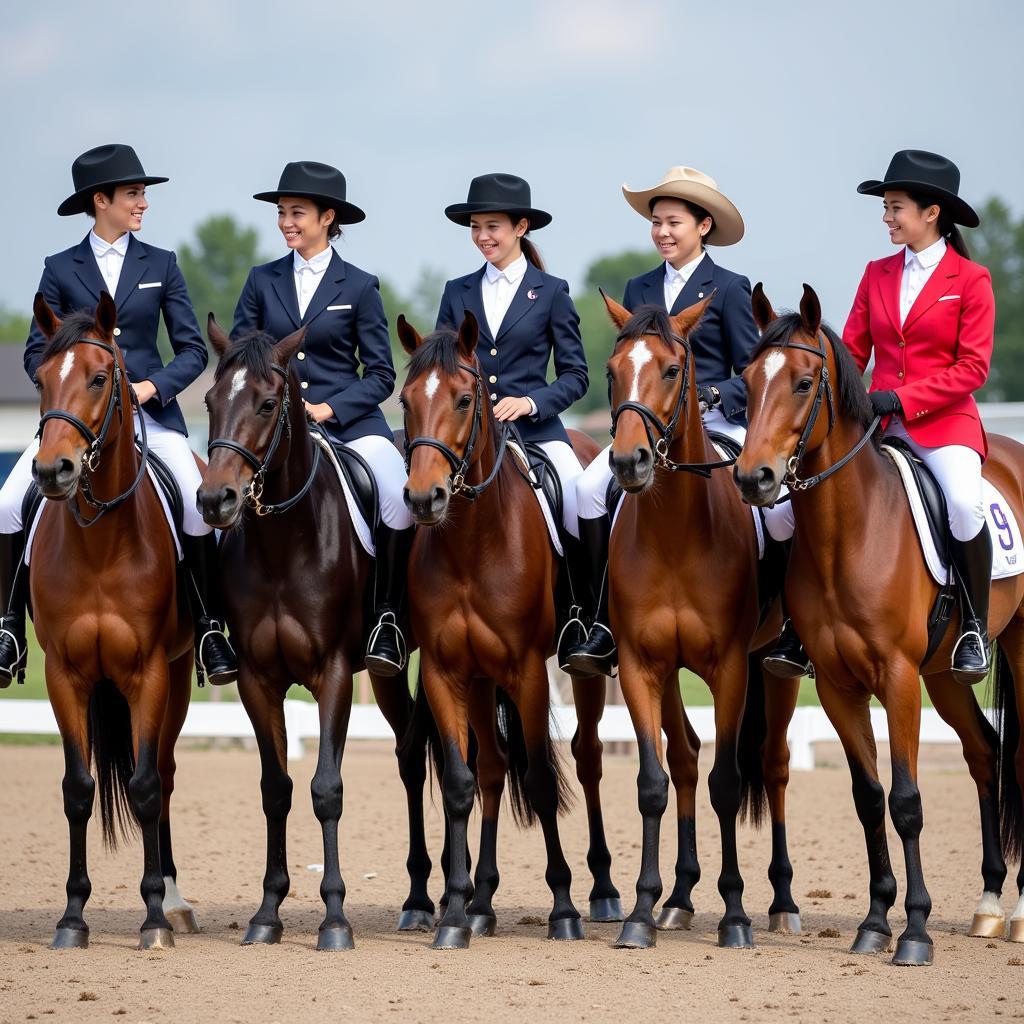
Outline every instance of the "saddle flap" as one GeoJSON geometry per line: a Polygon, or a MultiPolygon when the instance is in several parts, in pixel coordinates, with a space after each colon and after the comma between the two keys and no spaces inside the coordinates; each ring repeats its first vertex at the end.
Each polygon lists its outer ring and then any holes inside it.
{"type": "Polygon", "coordinates": [[[560,480],[554,465],[544,450],[534,442],[525,442],[524,446],[531,472],[540,483],[542,492],[557,524],[563,524],[563,497],[560,480]]]}
{"type": "Polygon", "coordinates": [[[380,508],[378,488],[372,472],[366,460],[355,450],[343,444],[332,441],[332,446],[345,479],[358,505],[360,511],[371,530],[375,535],[380,519],[380,508]]]}
{"type": "Polygon", "coordinates": [[[899,438],[887,438],[882,447],[898,454],[909,471],[924,510],[930,535],[942,562],[947,565],[950,561],[947,504],[943,493],[930,469],[915,455],[908,445],[899,438]]]}
{"type": "MultiPolygon", "coordinates": [[[[179,550],[183,550],[183,538],[184,534],[183,521],[184,510],[183,505],[183,497],[177,482],[168,466],[151,448],[146,454],[148,467],[153,479],[165,498],[170,511],[179,550]]],[[[137,443],[137,448],[141,453],[141,449],[137,443]]]]}

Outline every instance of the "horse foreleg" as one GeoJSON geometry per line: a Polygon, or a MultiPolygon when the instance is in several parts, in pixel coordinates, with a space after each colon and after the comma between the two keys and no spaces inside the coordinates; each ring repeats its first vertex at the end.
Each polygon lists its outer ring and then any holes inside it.
{"type": "Polygon", "coordinates": [[[620,894],[610,878],[611,855],[606,838],[600,792],[600,785],[603,773],[603,747],[598,734],[598,726],[605,706],[605,678],[601,677],[581,679],[572,677],[572,686],[578,725],[571,746],[576,765],[577,777],[584,794],[588,819],[589,840],[587,862],[593,878],[593,885],[589,897],[591,921],[603,922],[622,921],[623,915],[620,894]]]}

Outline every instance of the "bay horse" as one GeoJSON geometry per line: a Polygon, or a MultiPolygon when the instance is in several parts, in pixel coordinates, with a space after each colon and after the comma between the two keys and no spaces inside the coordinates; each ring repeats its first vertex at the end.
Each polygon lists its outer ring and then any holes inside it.
{"type": "MultiPolygon", "coordinates": [[[[209,412],[210,456],[197,501],[205,521],[223,531],[221,554],[228,619],[239,661],[238,691],[254,729],[261,757],[263,806],[267,823],[267,857],[263,899],[244,936],[242,945],[280,942],[283,932],[279,909],[290,888],[286,851],[286,824],[293,788],[287,769],[284,700],[290,684],[303,684],[317,700],[320,724],[319,757],[311,786],[313,807],[323,832],[324,874],[320,890],[327,911],[319,929],[317,950],[352,949],[352,930],[344,912],[345,886],[340,872],[338,839],[343,793],[341,767],[352,701],[353,673],[363,668],[365,595],[372,562],[357,538],[336,470],[311,436],[293,360],[304,340],[304,328],[278,341],[259,331],[231,341],[210,314],[208,339],[220,358],[206,401],[209,412]]],[[[410,827],[409,872],[412,886],[398,923],[401,930],[430,930],[435,910],[426,889],[431,866],[424,837],[423,792],[426,776],[425,746],[401,762],[401,777],[407,793],[410,827]]],[[[370,676],[376,702],[398,738],[408,731],[413,706],[404,672],[392,678],[370,676]]]]}
{"type": "Polygon", "coordinates": [[[136,446],[132,412],[138,407],[115,336],[116,305],[104,291],[94,314],[78,312],[60,321],[40,293],[35,296],[34,316],[48,342],[36,373],[41,412],[39,450],[33,462],[33,476],[45,499],[32,544],[30,584],[35,630],[45,657],[46,688],[61,734],[65,763],[62,795],[71,839],[66,911],[56,926],[53,949],[86,948],[90,937],[83,911],[92,889],[87,870],[86,835],[97,786],[88,767],[95,758],[103,835],[110,847],[138,828],[143,838],[142,895],[147,911],[140,933],[140,949],[173,947],[173,931],[198,931],[192,909],[178,895],[171,846],[169,803],[174,786],[174,747],[188,709],[193,663],[193,630],[184,591],[177,586],[176,547],[154,486],[136,446]]]}
{"type": "Polygon", "coordinates": [[[694,817],[699,743],[686,717],[678,682],[678,668],[686,666],[705,680],[714,697],[715,759],[708,786],[722,835],[722,867],[718,885],[726,909],[717,929],[719,946],[741,948],[753,946],[751,923],[742,906],[743,885],[736,847],[736,820],[742,808],[759,825],[767,795],[772,823],[770,930],[800,932],[799,910],[791,893],[792,870],[786,843],[785,794],[790,769],[786,732],[796,704],[800,681],[778,679],[765,690],[756,650],[777,636],[780,620],[771,617],[759,628],[759,552],[754,520],[723,469],[731,463],[715,450],[701,422],[693,355],[688,340],[713,296],[671,316],[650,306],[633,313],[605,296],[605,304],[619,332],[608,364],[613,438],[609,458],[615,476],[625,493],[611,536],[609,554],[609,610],[618,648],[621,686],[636,732],[639,749],[638,800],[643,822],[642,858],[635,905],[615,944],[623,948],[654,947],[658,929],[689,928],[693,912],[691,889],[699,878],[694,817]],[[660,821],[667,807],[670,776],[676,790],[678,846],[674,888],[656,922],[653,909],[662,892],[659,864],[660,821]]]}
{"type": "MultiPolygon", "coordinates": [[[[457,331],[439,330],[423,339],[402,316],[397,321],[398,336],[411,358],[400,400],[404,410],[408,478],[404,498],[418,526],[409,567],[410,610],[420,646],[421,696],[429,702],[443,749],[442,791],[449,833],[448,901],[433,947],[466,948],[472,934],[493,935],[496,921],[492,900],[499,881],[496,851],[498,816],[507,771],[513,812],[519,822],[541,821],[547,857],[546,879],[554,896],[547,937],[562,940],[582,939],[584,929],[570,895],[571,872],[560,845],[557,816],[567,805],[567,795],[549,732],[549,686],[545,662],[554,653],[556,558],[533,487],[506,449],[506,433],[496,422],[475,353],[479,335],[477,320],[468,312],[457,331]],[[478,784],[482,801],[481,837],[475,882],[470,879],[467,857],[468,819],[478,784]],[[476,780],[470,762],[470,729],[477,743],[476,780]]],[[[602,747],[596,728],[604,706],[604,679],[573,680],[579,726],[571,744],[587,805],[590,836],[588,863],[595,881],[590,898],[591,920],[621,920],[620,897],[612,882],[599,793],[602,747]]],[[[595,444],[574,430],[572,440],[578,456],[586,465],[597,451],[595,444]]]]}
{"type": "MultiPolygon", "coordinates": [[[[939,591],[925,564],[900,476],[872,435],[877,425],[858,370],[840,339],[823,323],[819,299],[805,283],[799,312],[777,316],[759,284],[753,292],[754,316],[764,334],[745,373],[751,414],[746,443],[735,467],[735,480],[745,500],[758,506],[775,504],[785,483],[790,489],[796,526],[786,587],[787,609],[814,663],[819,698],[842,742],[850,766],[856,810],[864,829],[870,873],[870,906],[852,947],[855,953],[883,951],[892,945],[887,916],[897,894],[885,836],[885,797],[877,774],[876,747],[869,716],[869,698],[878,697],[887,716],[892,768],[889,809],[903,846],[907,876],[907,927],[897,941],[892,963],[914,966],[933,962],[933,946],[925,927],[932,905],[924,881],[920,850],[923,816],[917,774],[921,706],[920,673],[938,713],[957,731],[980,796],[984,890],[971,932],[981,935],[1001,934],[1004,924],[1000,893],[1006,870],[1003,854],[1019,856],[1021,847],[1021,782],[1024,777],[1024,755],[1018,742],[1020,697],[1014,688],[1024,686],[1024,575],[993,582],[990,621],[991,636],[998,639],[996,698],[1004,734],[1003,744],[983,715],[971,689],[956,682],[950,672],[950,652],[957,633],[949,630],[927,662],[929,612],[939,591]]],[[[992,434],[984,473],[1010,502],[1018,522],[1024,521],[1024,446],[992,434]]],[[[1024,942],[1024,899],[1014,912],[1010,937],[1024,942]]]]}

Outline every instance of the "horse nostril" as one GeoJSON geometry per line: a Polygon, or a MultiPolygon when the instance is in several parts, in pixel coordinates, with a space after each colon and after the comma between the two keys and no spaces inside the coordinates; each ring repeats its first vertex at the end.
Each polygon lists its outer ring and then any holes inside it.
{"type": "Polygon", "coordinates": [[[59,481],[65,481],[74,476],[74,463],[69,459],[65,458],[61,458],[58,470],[56,475],[59,481]]]}
{"type": "Polygon", "coordinates": [[[762,466],[759,471],[758,476],[758,483],[760,488],[766,491],[774,487],[775,481],[775,474],[773,469],[768,466],[762,466]]]}
{"type": "Polygon", "coordinates": [[[636,461],[637,469],[644,472],[653,461],[653,456],[651,452],[648,448],[644,447],[639,449],[636,455],[636,461]]]}
{"type": "Polygon", "coordinates": [[[446,492],[445,488],[439,485],[434,485],[431,490],[431,502],[432,506],[436,507],[444,502],[446,497],[446,492]]]}

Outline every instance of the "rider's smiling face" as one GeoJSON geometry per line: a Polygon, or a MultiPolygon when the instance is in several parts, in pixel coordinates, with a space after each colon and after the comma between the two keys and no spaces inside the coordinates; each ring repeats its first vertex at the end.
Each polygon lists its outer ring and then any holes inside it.
{"type": "Polygon", "coordinates": [[[919,251],[937,241],[939,237],[938,221],[940,209],[936,203],[922,208],[908,193],[902,191],[885,191],[883,201],[883,221],[889,231],[890,240],[896,245],[905,245],[914,251],[919,251]]]}
{"type": "Polygon", "coordinates": [[[651,234],[652,240],[662,258],[677,270],[697,258],[701,252],[704,238],[711,228],[713,223],[710,217],[699,220],[684,202],[669,198],[656,200],[652,209],[651,234]]]}

